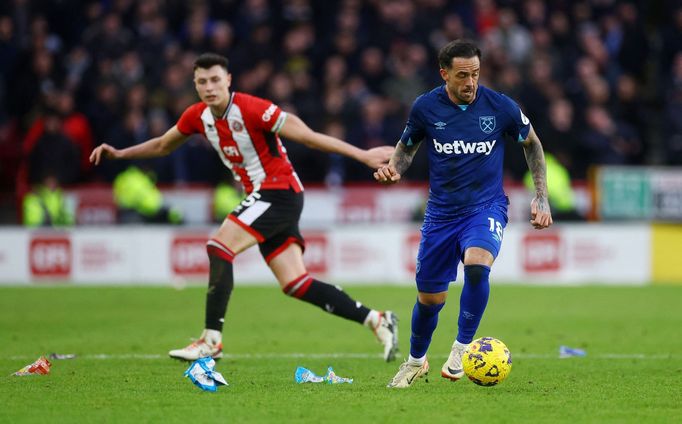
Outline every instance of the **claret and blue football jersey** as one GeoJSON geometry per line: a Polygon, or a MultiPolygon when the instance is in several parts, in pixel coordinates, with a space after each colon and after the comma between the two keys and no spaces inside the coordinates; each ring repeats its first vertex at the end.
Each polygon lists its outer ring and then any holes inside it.
{"type": "Polygon", "coordinates": [[[479,84],[475,101],[468,105],[457,105],[451,101],[443,85],[416,98],[400,141],[408,146],[422,142],[422,148],[428,148],[430,188],[429,199],[426,212],[428,220],[439,220],[469,214],[484,205],[498,203],[506,205],[506,197],[503,190],[503,166],[505,142],[505,135],[519,141],[527,139],[531,127],[529,120],[523,113],[517,103],[505,96],[479,84]]]}

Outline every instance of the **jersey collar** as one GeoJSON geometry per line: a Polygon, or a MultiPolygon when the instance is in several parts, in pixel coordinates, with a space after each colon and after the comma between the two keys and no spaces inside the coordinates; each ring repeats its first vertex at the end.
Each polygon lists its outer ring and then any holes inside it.
{"type": "Polygon", "coordinates": [[[230,96],[230,99],[226,108],[225,111],[220,118],[221,119],[227,119],[228,113],[234,101],[234,98],[236,93],[234,92],[232,92],[230,96]]]}

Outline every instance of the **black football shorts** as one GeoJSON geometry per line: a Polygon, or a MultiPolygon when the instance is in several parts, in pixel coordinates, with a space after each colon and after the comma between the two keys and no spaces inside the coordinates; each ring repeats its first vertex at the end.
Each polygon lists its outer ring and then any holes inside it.
{"type": "Polygon", "coordinates": [[[229,214],[227,218],[238,224],[257,239],[261,253],[267,263],[284,250],[292,243],[297,243],[304,249],[304,240],[299,229],[299,221],[304,203],[303,192],[296,192],[291,189],[278,189],[276,190],[266,190],[254,191],[249,195],[229,214]]]}

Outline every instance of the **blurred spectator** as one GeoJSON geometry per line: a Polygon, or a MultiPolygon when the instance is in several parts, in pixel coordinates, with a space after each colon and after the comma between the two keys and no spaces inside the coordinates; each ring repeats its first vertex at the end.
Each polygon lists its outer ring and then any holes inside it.
{"type": "Polygon", "coordinates": [[[4,85],[8,76],[9,76],[19,55],[19,49],[16,42],[14,31],[14,24],[11,18],[7,16],[0,16],[0,85],[4,85]]]}
{"type": "Polygon", "coordinates": [[[400,42],[396,42],[391,47],[390,55],[388,59],[390,72],[390,76],[386,79],[383,85],[383,93],[391,99],[399,102],[404,108],[408,109],[411,105],[415,98],[428,89],[428,87],[419,72],[419,68],[422,63],[416,60],[414,56],[406,54],[410,49],[410,45],[400,42]]]}
{"type": "Polygon", "coordinates": [[[122,102],[118,89],[113,81],[107,80],[102,80],[96,85],[94,94],[89,100],[85,110],[86,115],[89,119],[95,135],[96,140],[100,143],[104,141],[114,127],[118,125],[122,116],[121,107],[122,102]]]}
{"type": "Polygon", "coordinates": [[[228,56],[233,73],[238,75],[252,67],[258,62],[262,60],[271,60],[275,57],[275,53],[277,46],[273,38],[273,28],[264,23],[255,26],[252,30],[243,35],[242,42],[234,47],[234,49],[228,56]]]}
{"type": "MultiPolygon", "coordinates": [[[[646,96],[642,96],[643,88],[631,74],[621,74],[617,81],[615,89],[615,95],[612,101],[614,113],[622,120],[633,126],[637,136],[641,140],[646,140],[650,135],[647,127],[649,122],[655,119],[649,111],[648,100],[646,96]]],[[[637,156],[633,158],[635,163],[644,163],[647,152],[648,144],[644,143],[641,150],[637,156]]]]}
{"type": "Polygon", "coordinates": [[[227,21],[218,21],[213,24],[211,30],[208,50],[220,54],[227,55],[232,47],[234,40],[234,36],[232,27],[227,21]]]}
{"type": "Polygon", "coordinates": [[[442,19],[442,25],[431,32],[430,37],[430,47],[435,51],[439,51],[442,46],[455,39],[466,38],[474,38],[474,37],[470,29],[466,27],[460,15],[453,13],[447,13],[442,19]]]}
{"type": "Polygon", "coordinates": [[[209,14],[206,5],[201,3],[195,3],[196,6],[187,19],[183,33],[183,47],[188,50],[200,53],[209,49],[209,35],[211,24],[209,21],[209,14]]]}
{"type": "Polygon", "coordinates": [[[84,48],[77,46],[72,49],[66,57],[64,63],[66,76],[64,82],[66,91],[75,92],[79,89],[92,63],[90,55],[84,48]]]}
{"type": "Polygon", "coordinates": [[[236,24],[236,29],[239,37],[246,39],[249,35],[254,33],[256,27],[262,28],[271,25],[273,20],[273,15],[267,0],[245,0],[241,6],[235,20],[236,24]]]}
{"type": "Polygon", "coordinates": [[[387,79],[388,73],[385,64],[386,59],[383,51],[379,47],[371,46],[362,51],[360,62],[360,72],[368,87],[373,93],[377,94],[381,93],[383,81],[387,79]]]}
{"type": "MultiPolygon", "coordinates": [[[[603,106],[591,106],[585,111],[587,127],[581,138],[581,151],[594,165],[621,165],[632,164],[634,158],[641,152],[641,142],[638,138],[633,127],[625,122],[615,120],[603,106]]],[[[582,170],[582,176],[587,171],[582,170]]]]}
{"type": "Polygon", "coordinates": [[[679,119],[682,114],[682,90],[678,89],[672,99],[668,102],[665,113],[666,122],[669,126],[665,134],[664,151],[665,163],[669,165],[682,165],[682,120],[679,119]]]}
{"type": "Polygon", "coordinates": [[[649,48],[649,42],[644,27],[644,23],[641,18],[637,7],[634,2],[619,2],[617,9],[617,13],[623,25],[623,39],[618,56],[619,64],[625,72],[632,74],[641,81],[645,79],[645,68],[648,62],[649,48]]]}
{"type": "Polygon", "coordinates": [[[519,65],[525,63],[529,56],[533,46],[531,37],[529,31],[518,23],[516,14],[510,7],[500,10],[498,17],[499,19],[499,24],[488,32],[487,37],[490,43],[499,47],[505,51],[512,63],[519,65]]]}
{"type": "Polygon", "coordinates": [[[580,152],[576,142],[580,136],[575,124],[574,109],[573,105],[567,100],[563,98],[559,98],[552,102],[549,109],[549,118],[545,123],[539,122],[541,128],[540,133],[543,134],[543,146],[547,152],[553,154],[558,162],[568,170],[571,176],[576,177],[584,178],[584,175],[577,175],[577,169],[584,169],[586,165],[579,165],[578,162],[585,162],[585,156],[580,152]]]}
{"type": "Polygon", "coordinates": [[[241,191],[241,184],[236,184],[231,177],[228,181],[222,181],[215,187],[213,195],[213,221],[216,223],[222,223],[224,220],[244,198],[244,195],[241,191]]]}
{"type": "Polygon", "coordinates": [[[669,16],[663,16],[670,19],[670,22],[662,28],[661,34],[662,42],[660,58],[660,72],[664,78],[666,74],[672,67],[673,70],[675,65],[672,65],[677,54],[682,51],[682,5],[678,4],[669,16]]]}
{"type": "MultiPolygon", "coordinates": [[[[123,122],[115,122],[111,125],[107,134],[99,140],[99,144],[105,142],[119,149],[131,146],[147,139],[148,131],[148,127],[143,112],[135,109],[131,109],[125,114],[123,122]]],[[[112,182],[120,173],[124,171],[126,165],[115,161],[108,161],[99,166],[94,169],[98,176],[108,182],[112,182]]]]}
{"type": "MultiPolygon", "coordinates": [[[[348,130],[348,142],[364,149],[367,149],[387,144],[387,141],[401,132],[401,128],[402,122],[396,121],[386,114],[386,102],[378,96],[370,96],[364,100],[361,106],[359,121],[348,130]]],[[[363,175],[363,165],[351,160],[345,160],[345,169],[346,181],[357,181],[358,177],[363,175]]]]}
{"type": "Polygon", "coordinates": [[[545,119],[549,104],[557,93],[555,91],[555,84],[553,80],[553,69],[550,56],[542,54],[537,54],[531,60],[529,66],[528,77],[523,80],[520,92],[520,99],[524,107],[526,114],[535,122],[545,119]]]}
{"type": "MultiPolygon", "coordinates": [[[[61,122],[61,126],[60,131],[78,148],[80,159],[77,165],[81,180],[89,174],[91,167],[89,160],[89,154],[93,147],[93,137],[89,123],[85,115],[75,110],[75,104],[74,99],[71,93],[64,91],[55,93],[51,100],[53,112],[58,115],[61,122]]],[[[47,126],[50,125],[49,119],[52,113],[48,111],[48,115],[44,118],[38,118],[33,124],[28,134],[24,143],[24,149],[32,151],[38,147],[38,140],[44,133],[48,131],[47,126]]],[[[72,183],[77,181],[66,181],[72,183]]]]}
{"type": "Polygon", "coordinates": [[[682,50],[676,54],[673,64],[673,68],[665,105],[665,111],[663,123],[664,133],[664,147],[666,163],[672,165],[682,165],[682,50]]]}
{"type": "Polygon", "coordinates": [[[30,122],[30,113],[34,112],[34,108],[44,96],[49,96],[60,86],[62,75],[57,68],[53,55],[46,49],[41,49],[28,54],[28,63],[19,62],[14,72],[18,75],[16,79],[7,79],[12,82],[8,87],[9,94],[8,98],[9,102],[9,110],[11,114],[18,116],[23,120],[22,125],[27,126],[30,122]]]}
{"type": "Polygon", "coordinates": [[[70,91],[61,91],[56,93],[54,100],[55,107],[64,120],[63,125],[64,132],[70,136],[79,146],[81,151],[85,151],[83,162],[89,162],[81,167],[82,171],[86,171],[90,166],[89,161],[85,160],[93,146],[93,138],[89,122],[84,114],[77,110],[74,97],[70,91]]]}
{"type": "Polygon", "coordinates": [[[44,181],[47,176],[53,176],[59,185],[66,185],[78,182],[80,174],[80,150],[72,138],[64,132],[64,120],[58,111],[54,109],[48,109],[45,113],[43,119],[43,130],[33,144],[31,140],[25,140],[24,151],[28,161],[28,179],[30,183],[38,183],[44,181]]]}
{"type": "Polygon", "coordinates": [[[493,0],[474,0],[475,8],[475,28],[478,35],[483,38],[491,31],[498,27],[499,17],[497,6],[493,0]]]}
{"type": "Polygon", "coordinates": [[[138,54],[134,51],[129,51],[124,53],[114,65],[113,72],[113,77],[117,82],[120,88],[126,90],[134,85],[142,82],[144,74],[144,68],[138,54]]]}
{"type": "Polygon", "coordinates": [[[130,166],[118,175],[113,182],[114,199],[118,209],[118,222],[126,224],[145,223],[162,223],[181,224],[183,220],[181,211],[165,205],[163,196],[151,176],[135,166],[130,166]]]}
{"type": "MultiPolygon", "coordinates": [[[[327,173],[324,178],[326,185],[330,187],[337,187],[342,185],[345,179],[346,172],[345,169],[345,162],[343,156],[335,154],[328,155],[329,164],[327,173]]],[[[347,139],[347,135],[344,127],[341,121],[337,120],[330,120],[324,128],[323,133],[341,139],[347,139]]],[[[294,158],[290,158],[292,161],[294,158]]]]}
{"type": "MultiPolygon", "coordinates": [[[[171,35],[168,31],[168,20],[163,16],[155,15],[148,18],[145,22],[139,29],[140,36],[137,45],[137,51],[144,66],[145,70],[145,81],[155,87],[161,79],[166,64],[163,60],[159,60],[159,56],[163,52],[172,44],[173,40],[171,35]]],[[[141,4],[149,4],[149,2],[141,2],[141,4]]]]}
{"type": "Polygon", "coordinates": [[[55,227],[61,227],[74,225],[75,220],[73,214],[68,210],[63,192],[60,188],[56,177],[50,174],[46,174],[44,179],[33,185],[33,189],[25,195],[22,203],[23,213],[23,225],[30,227],[48,226],[55,227]]]}
{"type": "Polygon", "coordinates": [[[130,49],[134,41],[134,36],[132,31],[122,25],[120,16],[113,11],[103,17],[102,21],[96,20],[84,32],[83,37],[84,43],[88,51],[95,54],[96,59],[100,60],[105,59],[117,59],[130,49]]]}

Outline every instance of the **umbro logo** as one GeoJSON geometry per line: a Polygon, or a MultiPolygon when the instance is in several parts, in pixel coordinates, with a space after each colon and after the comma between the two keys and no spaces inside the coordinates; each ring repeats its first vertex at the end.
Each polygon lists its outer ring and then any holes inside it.
{"type": "Polygon", "coordinates": [[[435,126],[437,130],[442,130],[446,129],[444,128],[447,124],[444,122],[441,121],[434,123],[434,127],[435,126]]]}

